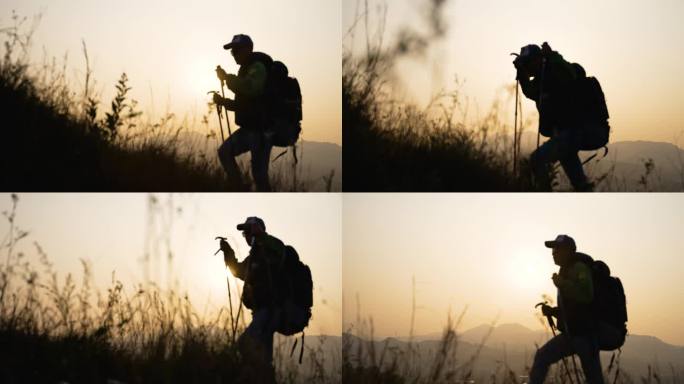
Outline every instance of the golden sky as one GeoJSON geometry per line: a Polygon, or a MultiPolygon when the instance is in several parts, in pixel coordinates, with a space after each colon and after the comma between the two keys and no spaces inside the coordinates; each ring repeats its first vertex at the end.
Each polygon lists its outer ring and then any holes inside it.
{"type": "Polygon", "coordinates": [[[684,284],[681,279],[684,268],[682,233],[684,226],[684,194],[610,194],[590,195],[568,194],[345,194],[344,199],[343,284],[345,328],[356,319],[356,294],[360,298],[361,315],[373,317],[376,336],[407,336],[409,332],[413,276],[416,281],[416,335],[438,332],[445,326],[448,310],[457,313],[469,306],[461,330],[498,320],[498,324],[516,322],[533,329],[542,328],[536,319],[534,306],[544,293],[556,297],[550,275],[557,270],[550,252],[542,243],[560,234],[568,234],[574,238],[579,250],[606,262],[614,275],[620,278],[626,291],[630,333],[657,336],[669,343],[684,345],[681,325],[684,320],[684,284]]]}
{"type": "MultiPolygon", "coordinates": [[[[502,86],[514,84],[515,74],[509,53],[518,52],[522,46],[546,41],[569,61],[581,63],[589,75],[598,77],[605,94],[609,110],[613,141],[640,140],[675,142],[684,148],[684,78],[681,74],[684,57],[684,25],[681,21],[684,10],[684,2],[677,0],[642,1],[638,0],[579,0],[568,2],[541,0],[458,0],[448,2],[444,12],[444,19],[450,27],[444,40],[436,43],[424,58],[401,61],[398,67],[401,83],[396,92],[425,105],[434,93],[442,89],[454,89],[454,75],[464,82],[460,89],[463,103],[470,105],[469,117],[475,119],[487,114],[494,99],[503,97],[502,86]]],[[[388,2],[385,47],[400,25],[407,25],[424,31],[421,15],[425,12],[419,5],[428,2],[401,0],[388,2]]],[[[357,0],[344,0],[342,30],[347,31],[353,23],[357,0]]],[[[363,52],[365,45],[363,23],[358,23],[355,45],[356,52],[363,52]]],[[[527,99],[524,103],[525,116],[533,115],[534,105],[527,99]]],[[[513,100],[503,112],[513,124],[513,100]]],[[[370,0],[370,10],[375,15],[375,7],[380,1],[370,0]]],[[[375,25],[372,21],[370,30],[375,31],[375,25]]],[[[350,38],[344,42],[350,47],[350,38]]],[[[536,130],[536,121],[530,129],[536,130]]]]}
{"type": "MultiPolygon", "coordinates": [[[[23,17],[42,13],[42,19],[34,37],[33,57],[34,63],[42,63],[43,47],[49,56],[61,57],[67,52],[72,75],[78,79],[77,88],[83,83],[84,62],[80,40],[85,39],[104,107],[108,107],[116,81],[123,71],[127,72],[132,88],[131,95],[140,102],[143,112],[161,117],[168,110],[180,118],[194,115],[199,119],[206,112],[207,92],[220,88],[213,69],[219,64],[230,73],[237,73],[237,67],[230,53],[221,47],[235,34],[242,33],[252,36],[256,50],[265,52],[288,65],[291,75],[299,79],[304,100],[303,139],[341,144],[341,95],[340,0],[296,0],[227,1],[210,0],[190,1],[172,0],[168,1],[6,0],[0,2],[0,26],[6,26],[13,10],[23,17]]],[[[211,125],[217,125],[217,118],[212,114],[211,125]]]]}
{"type": "MultiPolygon", "coordinates": [[[[296,248],[303,262],[311,268],[314,284],[314,299],[313,316],[307,334],[341,334],[341,194],[188,194],[158,195],[158,214],[149,215],[147,194],[70,194],[20,194],[16,225],[30,232],[30,238],[22,243],[21,250],[32,260],[37,261],[33,241],[37,241],[48,255],[63,279],[71,271],[80,282],[82,258],[92,263],[95,282],[101,290],[110,286],[112,270],[129,290],[144,279],[145,273],[141,260],[148,244],[152,254],[159,256],[150,263],[150,279],[165,288],[170,281],[177,281],[181,292],[187,292],[195,308],[202,314],[205,306],[210,309],[227,304],[226,274],[222,255],[212,256],[219,246],[215,236],[227,236],[240,261],[247,256],[249,247],[235,226],[249,216],[260,216],[265,222],[268,232],[296,248]],[[167,260],[166,238],[174,255],[170,266],[167,260]]],[[[9,194],[0,194],[0,210],[5,211],[11,207],[9,194]]],[[[0,233],[3,237],[9,227],[4,219],[0,224],[0,233]]],[[[231,283],[234,287],[235,279],[231,276],[231,283]]]]}

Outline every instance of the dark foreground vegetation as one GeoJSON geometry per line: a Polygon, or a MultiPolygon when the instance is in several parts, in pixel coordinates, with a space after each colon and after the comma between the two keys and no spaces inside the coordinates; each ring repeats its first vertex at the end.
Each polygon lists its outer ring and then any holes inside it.
{"type": "MultiPolygon", "coordinates": [[[[29,233],[16,225],[18,197],[12,194],[12,207],[8,210],[6,201],[2,202],[5,224],[10,230],[2,236],[0,274],[0,383],[253,383],[259,372],[244,364],[235,341],[245,326],[245,309],[240,320],[225,307],[214,313],[199,313],[186,296],[176,291],[163,289],[152,283],[126,286],[112,274],[111,285],[104,292],[95,287],[89,262],[82,260],[83,274],[81,278],[60,275],[37,241],[31,245],[29,233]],[[17,250],[30,248],[34,251],[24,253],[17,250]]],[[[339,382],[340,369],[331,370],[321,348],[310,340],[305,347],[303,365],[298,365],[296,357],[289,357],[294,338],[277,338],[274,359],[279,383],[324,383],[339,382]]]]}

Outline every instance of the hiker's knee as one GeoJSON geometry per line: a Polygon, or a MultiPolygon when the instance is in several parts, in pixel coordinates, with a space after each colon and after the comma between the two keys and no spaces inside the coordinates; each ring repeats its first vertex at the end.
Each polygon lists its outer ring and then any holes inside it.
{"type": "Polygon", "coordinates": [[[559,360],[563,354],[562,350],[564,346],[559,342],[563,341],[556,336],[550,340],[542,346],[536,351],[534,360],[536,364],[540,364],[543,366],[547,367],[559,360]]]}
{"type": "Polygon", "coordinates": [[[225,141],[224,141],[218,149],[218,155],[221,160],[227,159],[230,157],[234,157],[233,152],[233,144],[229,137],[229,139],[225,141]]]}
{"type": "Polygon", "coordinates": [[[538,349],[535,353],[534,358],[533,365],[539,367],[546,367],[550,365],[550,363],[548,359],[548,351],[545,350],[543,345],[542,347],[538,349]]]}

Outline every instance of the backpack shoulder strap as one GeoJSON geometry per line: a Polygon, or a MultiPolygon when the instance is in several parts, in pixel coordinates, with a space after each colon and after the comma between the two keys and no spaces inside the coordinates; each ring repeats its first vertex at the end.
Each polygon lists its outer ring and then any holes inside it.
{"type": "Polygon", "coordinates": [[[250,57],[250,63],[257,61],[262,63],[267,69],[271,69],[270,68],[273,63],[273,59],[268,55],[262,52],[253,52],[250,57]]]}

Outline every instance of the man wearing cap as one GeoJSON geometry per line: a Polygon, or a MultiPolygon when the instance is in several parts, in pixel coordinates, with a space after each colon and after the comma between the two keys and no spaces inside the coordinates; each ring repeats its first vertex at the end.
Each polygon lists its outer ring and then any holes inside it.
{"type": "Polygon", "coordinates": [[[565,357],[575,354],[579,356],[584,374],[589,384],[603,383],[603,379],[599,355],[599,346],[593,312],[591,307],[594,295],[594,291],[591,268],[582,259],[585,254],[577,253],[574,239],[567,235],[558,235],[555,240],[546,241],[545,246],[552,249],[552,253],[555,264],[561,267],[559,272],[552,275],[553,284],[558,288],[558,307],[543,306],[542,311],[545,316],[552,316],[557,318],[558,328],[562,333],[555,336],[536,352],[533,364],[529,376],[529,384],[536,384],[543,383],[550,366],[565,357]]]}
{"type": "Polygon", "coordinates": [[[583,123],[576,108],[575,96],[573,87],[578,76],[576,67],[565,60],[557,51],[553,51],[548,44],[544,43],[541,48],[536,45],[526,45],[514,61],[517,72],[516,78],[519,82],[524,95],[528,98],[536,102],[540,117],[540,131],[543,136],[551,138],[531,154],[530,163],[537,188],[544,191],[551,191],[551,183],[548,170],[549,164],[559,161],[575,191],[592,191],[593,185],[587,179],[578,154],[582,140],[583,123]]]}
{"type": "Polygon", "coordinates": [[[272,144],[264,133],[266,121],[263,97],[268,71],[273,60],[266,54],[253,51],[253,43],[250,37],[246,35],[240,34],[234,36],[231,42],[224,45],[224,49],[230,50],[235,61],[240,67],[237,75],[226,73],[220,66],[216,68],[217,75],[235,95],[234,101],[214,93],[214,102],[235,112],[235,122],[240,127],[219,147],[218,154],[221,163],[229,178],[238,185],[244,185],[241,179],[239,170],[235,157],[249,151],[251,152],[251,166],[252,176],[255,182],[257,191],[270,191],[268,172],[272,144]]]}
{"type": "Polygon", "coordinates": [[[278,287],[282,286],[283,273],[281,265],[281,258],[284,252],[285,246],[282,241],[267,233],[263,220],[257,217],[248,217],[245,222],[237,225],[237,229],[242,231],[243,236],[250,247],[249,255],[240,263],[236,258],[235,253],[226,240],[221,240],[219,248],[223,251],[225,265],[230,268],[232,275],[244,281],[242,301],[246,307],[252,311],[252,320],[239,339],[239,347],[244,359],[255,367],[253,374],[260,378],[255,380],[261,382],[272,382],[274,377],[272,362],[273,336],[278,324],[277,311],[284,299],[278,287]]]}

